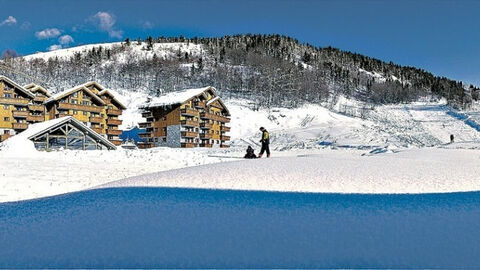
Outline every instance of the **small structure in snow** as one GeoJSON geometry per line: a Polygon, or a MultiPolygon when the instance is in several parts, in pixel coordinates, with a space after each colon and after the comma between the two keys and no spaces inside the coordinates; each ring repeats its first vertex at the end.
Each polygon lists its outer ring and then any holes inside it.
{"type": "Polygon", "coordinates": [[[21,137],[31,140],[34,144],[37,150],[50,150],[61,149],[84,150],[101,150],[105,149],[112,150],[116,149],[115,145],[107,139],[90,128],[85,125],[80,121],[71,116],[67,116],[31,125],[28,129],[16,136],[21,137]]]}

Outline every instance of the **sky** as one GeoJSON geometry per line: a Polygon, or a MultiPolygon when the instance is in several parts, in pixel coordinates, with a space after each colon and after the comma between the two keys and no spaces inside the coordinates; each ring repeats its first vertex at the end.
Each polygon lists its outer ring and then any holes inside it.
{"type": "Polygon", "coordinates": [[[411,0],[395,1],[361,0],[315,1],[257,0],[225,1],[189,0],[166,1],[158,0],[81,0],[75,1],[41,0],[0,0],[0,53],[11,49],[21,55],[87,44],[120,41],[128,38],[165,36],[208,37],[248,33],[284,34],[319,47],[331,46],[403,65],[413,66],[424,69],[437,75],[480,85],[480,8],[480,1],[411,0]]]}

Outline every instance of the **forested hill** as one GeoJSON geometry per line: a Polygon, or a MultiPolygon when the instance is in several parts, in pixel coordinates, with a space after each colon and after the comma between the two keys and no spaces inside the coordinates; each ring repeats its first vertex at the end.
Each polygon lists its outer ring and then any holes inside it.
{"type": "MultiPolygon", "coordinates": [[[[239,96],[254,100],[264,106],[297,106],[305,102],[321,103],[334,101],[340,95],[374,103],[396,103],[412,101],[426,95],[437,95],[446,98],[451,104],[465,106],[478,98],[479,89],[472,86],[466,87],[460,82],[437,76],[421,69],[388,63],[355,53],[348,52],[329,47],[321,48],[301,43],[291,37],[276,35],[252,35],[248,34],[213,38],[205,38],[163,37],[132,40],[127,39],[123,42],[81,46],[73,48],[4,60],[4,65],[34,77],[53,92],[87,81],[96,80],[110,88],[125,91],[145,91],[152,95],[156,95],[184,88],[213,85],[225,96],[239,96]]],[[[23,83],[31,82],[31,78],[5,69],[1,72],[23,83]]]]}

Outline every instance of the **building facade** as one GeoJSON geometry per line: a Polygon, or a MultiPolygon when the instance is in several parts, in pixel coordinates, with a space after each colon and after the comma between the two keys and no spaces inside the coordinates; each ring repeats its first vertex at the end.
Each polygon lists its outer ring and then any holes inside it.
{"type": "Polygon", "coordinates": [[[122,141],[119,136],[123,133],[118,127],[123,123],[119,118],[126,107],[122,104],[112,92],[96,82],[89,82],[51,96],[45,88],[35,84],[30,84],[23,87],[19,85],[10,79],[4,76],[0,76],[0,142],[27,129],[29,124],[42,122],[66,116],[72,116],[96,132],[105,136],[109,141],[115,145],[120,145],[122,141]]]}
{"type": "Polygon", "coordinates": [[[217,96],[215,88],[211,87],[196,89],[190,89],[179,92],[174,92],[151,100],[141,106],[142,114],[146,121],[139,124],[140,128],[145,128],[146,132],[139,135],[147,141],[143,143],[139,143],[139,148],[148,148],[157,146],[180,147],[186,148],[197,147],[220,147],[224,148],[229,147],[230,136],[227,135],[231,128],[226,125],[230,122],[230,113],[221,99],[217,96]]]}

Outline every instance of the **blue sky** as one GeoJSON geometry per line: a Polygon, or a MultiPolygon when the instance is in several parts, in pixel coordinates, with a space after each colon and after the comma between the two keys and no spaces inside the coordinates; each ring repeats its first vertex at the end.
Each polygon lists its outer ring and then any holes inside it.
{"type": "Polygon", "coordinates": [[[435,74],[480,85],[480,21],[478,17],[480,10],[480,1],[408,1],[362,1],[358,0],[324,1],[252,1],[248,0],[238,1],[164,1],[144,0],[131,1],[119,0],[115,1],[101,0],[67,1],[45,0],[40,1],[0,0],[0,52],[10,48],[23,55],[55,48],[92,43],[117,41],[129,38],[164,35],[205,36],[218,36],[241,33],[276,33],[288,35],[316,46],[330,46],[363,54],[383,60],[422,68],[435,74]]]}

